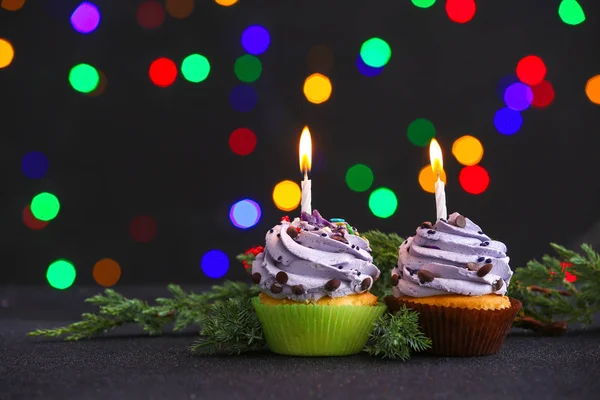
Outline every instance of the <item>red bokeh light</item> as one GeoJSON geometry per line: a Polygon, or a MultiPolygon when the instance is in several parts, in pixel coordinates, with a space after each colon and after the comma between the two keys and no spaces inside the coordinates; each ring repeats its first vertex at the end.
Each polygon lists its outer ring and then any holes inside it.
{"type": "Polygon", "coordinates": [[[146,243],[152,241],[156,237],[157,233],[157,224],[155,220],[149,216],[141,215],[135,217],[130,223],[129,229],[131,237],[137,242],[142,243],[146,243]]]}
{"type": "Polygon", "coordinates": [[[177,74],[177,68],[174,62],[167,58],[160,58],[152,62],[149,71],[149,75],[151,80],[156,86],[163,87],[167,87],[173,84],[176,78],[177,74]]]}
{"type": "Polygon", "coordinates": [[[525,57],[518,62],[516,69],[516,73],[518,78],[524,83],[531,86],[537,85],[541,83],[544,79],[546,75],[547,70],[545,65],[543,61],[540,57],[534,55],[530,55],[525,57]]]}
{"type": "Polygon", "coordinates": [[[137,12],[137,18],[138,22],[143,28],[148,29],[155,29],[161,26],[165,19],[165,12],[162,4],[157,1],[151,0],[152,1],[147,1],[139,5],[137,12]]]}
{"type": "Polygon", "coordinates": [[[229,145],[232,151],[236,154],[244,156],[248,155],[253,152],[256,146],[257,141],[256,136],[250,129],[246,128],[238,128],[231,133],[229,140],[229,145]]]}
{"type": "Polygon", "coordinates": [[[555,93],[553,88],[550,82],[544,80],[539,84],[531,87],[533,94],[532,106],[539,108],[544,108],[550,105],[554,99],[555,93]]]}
{"type": "Polygon", "coordinates": [[[488,172],[482,167],[478,165],[464,167],[461,171],[459,175],[459,181],[462,187],[467,193],[474,194],[480,194],[484,192],[487,188],[489,186],[490,180],[488,172]]]}
{"type": "Polygon", "coordinates": [[[476,10],[476,5],[474,0],[446,0],[446,11],[449,18],[453,21],[459,23],[465,23],[470,21],[474,17],[476,10]]]}
{"type": "Polygon", "coordinates": [[[48,221],[43,221],[38,219],[32,214],[31,209],[29,204],[23,210],[22,216],[24,224],[29,228],[33,230],[40,230],[44,228],[48,225],[48,221]]]}

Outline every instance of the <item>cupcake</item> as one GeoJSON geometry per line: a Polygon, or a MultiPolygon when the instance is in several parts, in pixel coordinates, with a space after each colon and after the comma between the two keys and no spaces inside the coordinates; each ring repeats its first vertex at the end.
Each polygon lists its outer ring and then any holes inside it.
{"type": "Polygon", "coordinates": [[[378,298],[368,291],[380,275],[379,269],[374,265],[368,241],[342,219],[325,220],[315,209],[312,214],[302,213],[301,217],[290,222],[288,217],[281,218],[281,222],[266,233],[264,251],[257,255],[252,264],[252,281],[260,287],[261,293],[253,301],[268,346],[274,353],[303,356],[336,356],[355,354],[361,351],[374,327],[375,320],[382,315],[386,307],[378,304],[378,298]]]}
{"type": "Polygon", "coordinates": [[[494,354],[499,350],[522,303],[505,295],[512,276],[505,245],[501,242],[492,240],[472,221],[457,213],[452,213],[447,221],[441,219],[434,225],[427,221],[417,228],[415,236],[409,238],[400,246],[398,266],[391,272],[394,295],[386,297],[386,303],[392,312],[404,305],[419,312],[419,322],[424,332],[432,341],[430,353],[447,356],[473,356],[494,354]]]}

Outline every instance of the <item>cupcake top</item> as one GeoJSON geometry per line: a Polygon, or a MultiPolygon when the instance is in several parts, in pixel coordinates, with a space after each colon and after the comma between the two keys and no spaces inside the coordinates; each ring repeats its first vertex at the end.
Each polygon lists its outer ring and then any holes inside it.
{"type": "Polygon", "coordinates": [[[334,298],[368,291],[379,277],[380,271],[372,262],[371,250],[366,239],[358,235],[357,231],[344,221],[340,219],[329,221],[323,218],[315,209],[312,214],[302,213],[301,218],[295,218],[291,223],[287,217],[282,218],[281,222],[266,233],[264,252],[258,254],[252,264],[252,280],[258,284],[263,292],[274,298],[286,298],[297,301],[315,301],[325,296],[334,298]]]}
{"type": "Polygon", "coordinates": [[[398,266],[391,271],[395,297],[403,296],[422,297],[449,294],[476,296],[494,293],[500,295],[505,295],[513,273],[509,266],[509,258],[506,253],[506,246],[501,242],[492,240],[472,221],[458,213],[452,213],[447,221],[439,220],[434,226],[429,222],[425,222],[417,228],[415,236],[409,238],[400,246],[398,266]]]}

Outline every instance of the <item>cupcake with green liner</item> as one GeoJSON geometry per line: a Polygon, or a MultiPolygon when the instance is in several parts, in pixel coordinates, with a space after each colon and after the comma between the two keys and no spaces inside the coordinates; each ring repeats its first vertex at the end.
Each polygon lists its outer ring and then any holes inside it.
{"type": "Polygon", "coordinates": [[[264,250],[258,254],[252,263],[252,281],[260,287],[261,293],[252,300],[268,346],[275,353],[300,356],[341,356],[359,353],[365,345],[377,319],[386,309],[369,290],[380,275],[379,269],[374,265],[368,241],[359,235],[356,229],[341,219],[325,220],[316,209],[312,214],[302,213],[301,217],[290,221],[288,217],[281,218],[281,222],[266,233],[264,250]]]}

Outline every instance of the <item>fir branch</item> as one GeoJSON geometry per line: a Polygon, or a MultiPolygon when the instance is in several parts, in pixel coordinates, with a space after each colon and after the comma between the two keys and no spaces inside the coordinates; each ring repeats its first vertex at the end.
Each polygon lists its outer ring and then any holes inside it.
{"type": "Polygon", "coordinates": [[[379,318],[375,323],[375,327],[364,349],[369,355],[392,359],[398,359],[404,361],[408,360],[413,352],[418,352],[423,351],[431,347],[431,340],[423,334],[419,327],[418,318],[418,313],[404,306],[393,315],[387,313],[379,318]]]}
{"type": "Polygon", "coordinates": [[[396,234],[386,234],[376,230],[374,231],[368,231],[362,234],[369,242],[369,244],[372,249],[373,263],[380,269],[381,273],[380,277],[373,285],[370,292],[382,299],[386,296],[392,294],[391,271],[397,266],[398,258],[398,250],[404,239],[396,234]]]}

